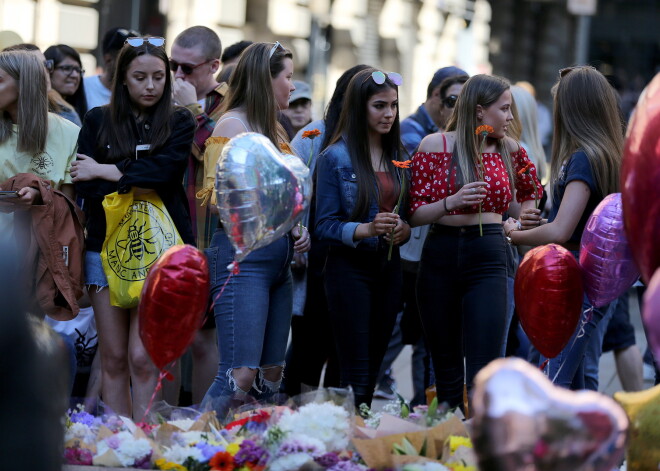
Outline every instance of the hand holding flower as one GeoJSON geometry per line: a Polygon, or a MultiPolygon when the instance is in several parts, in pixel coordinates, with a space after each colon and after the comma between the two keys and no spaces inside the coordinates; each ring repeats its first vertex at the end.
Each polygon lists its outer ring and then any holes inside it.
{"type": "Polygon", "coordinates": [[[291,234],[295,240],[294,247],[294,251],[297,253],[304,253],[309,251],[311,247],[311,239],[308,231],[306,227],[302,225],[297,225],[291,230],[291,234]]]}
{"type": "Polygon", "coordinates": [[[452,211],[482,204],[483,201],[487,194],[487,183],[485,182],[479,181],[466,184],[454,195],[450,195],[447,205],[449,210],[452,211]]]}
{"type": "Polygon", "coordinates": [[[385,233],[384,237],[385,241],[393,245],[399,245],[409,238],[410,234],[410,226],[405,222],[399,218],[393,231],[385,233]]]}

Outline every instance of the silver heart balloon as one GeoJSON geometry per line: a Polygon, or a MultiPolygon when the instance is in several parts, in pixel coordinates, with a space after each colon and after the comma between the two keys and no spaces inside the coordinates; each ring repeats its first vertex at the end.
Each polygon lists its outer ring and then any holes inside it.
{"type": "Polygon", "coordinates": [[[267,137],[257,133],[242,133],[231,139],[223,149],[217,163],[215,187],[217,198],[217,205],[223,226],[236,251],[235,259],[238,263],[252,251],[265,246],[287,233],[301,219],[311,200],[312,186],[310,172],[301,159],[293,155],[281,153],[267,137]]]}
{"type": "Polygon", "coordinates": [[[495,360],[480,371],[475,380],[473,404],[474,416],[472,436],[475,450],[479,458],[479,469],[486,471],[609,471],[618,466],[623,457],[629,424],[628,418],[622,408],[610,398],[593,391],[581,391],[575,392],[555,386],[535,367],[520,359],[508,358],[495,360]]]}

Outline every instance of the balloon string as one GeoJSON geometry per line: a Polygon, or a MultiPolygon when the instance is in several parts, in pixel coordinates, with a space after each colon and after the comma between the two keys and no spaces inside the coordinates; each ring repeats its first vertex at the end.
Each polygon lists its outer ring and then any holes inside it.
{"type": "Polygon", "coordinates": [[[230,270],[230,273],[223,285],[220,291],[214,298],[212,303],[207,312],[212,312],[216,303],[223,293],[228,283],[234,274],[240,274],[240,269],[238,261],[234,261],[227,266],[228,270],[230,270]]]}
{"type": "MultiPolygon", "coordinates": [[[[169,373],[166,368],[161,371],[158,378],[157,383],[153,392],[151,398],[142,418],[141,422],[146,423],[145,420],[153,405],[153,403],[157,394],[162,388],[162,383],[163,379],[167,377],[169,373]]],[[[169,366],[171,366],[176,362],[172,362],[169,366]]]]}
{"type": "Polygon", "coordinates": [[[577,340],[585,335],[585,331],[584,326],[592,319],[593,306],[591,306],[582,312],[578,335],[577,333],[566,355],[563,355],[563,359],[561,364],[555,375],[552,380],[553,385],[562,370],[567,358],[572,350],[577,340]]]}

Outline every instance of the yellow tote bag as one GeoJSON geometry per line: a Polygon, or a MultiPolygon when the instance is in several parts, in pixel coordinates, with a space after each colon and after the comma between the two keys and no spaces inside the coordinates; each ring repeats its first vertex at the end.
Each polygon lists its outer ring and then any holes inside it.
{"type": "Polygon", "coordinates": [[[183,244],[171,218],[159,196],[154,191],[134,197],[133,192],[122,194],[116,192],[105,196],[103,203],[106,219],[106,235],[101,253],[103,268],[109,283],[111,305],[123,308],[133,308],[137,306],[142,288],[149,270],[164,251],[175,245],[183,244]]]}

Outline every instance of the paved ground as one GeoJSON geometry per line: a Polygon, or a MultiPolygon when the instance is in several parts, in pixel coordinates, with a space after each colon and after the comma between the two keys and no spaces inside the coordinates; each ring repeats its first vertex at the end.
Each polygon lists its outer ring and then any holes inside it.
{"type": "MultiPolygon", "coordinates": [[[[394,363],[393,368],[394,376],[397,383],[398,392],[405,398],[409,400],[413,394],[411,380],[410,360],[411,356],[411,347],[407,346],[402,352],[394,363]]],[[[601,357],[599,375],[599,390],[604,393],[611,396],[617,391],[622,390],[616,371],[613,352],[608,352],[601,357]]],[[[646,347],[646,341],[642,327],[639,306],[635,290],[630,292],[630,309],[631,321],[635,328],[637,344],[643,354],[646,347]]],[[[375,409],[379,409],[387,401],[379,400],[375,400],[373,405],[375,409]]],[[[644,385],[650,388],[653,384],[648,380],[644,385]]]]}

